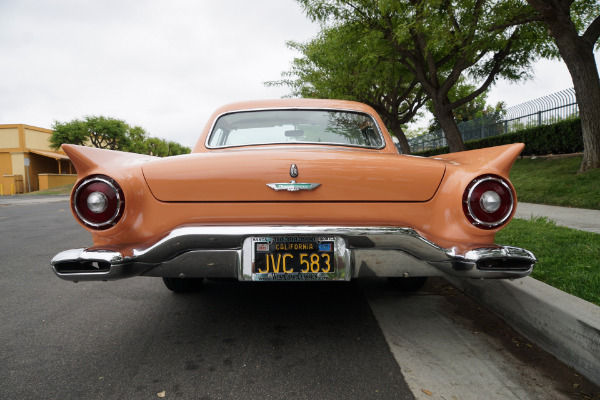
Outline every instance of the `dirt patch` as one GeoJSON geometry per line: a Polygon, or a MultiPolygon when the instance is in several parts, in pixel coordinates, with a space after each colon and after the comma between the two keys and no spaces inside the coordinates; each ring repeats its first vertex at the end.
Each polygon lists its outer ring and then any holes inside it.
{"type": "Polygon", "coordinates": [[[502,320],[484,307],[479,305],[441,278],[432,278],[425,288],[425,290],[432,293],[444,295],[447,300],[447,305],[452,313],[460,318],[460,322],[473,331],[485,334],[497,340],[507,352],[526,366],[533,368],[546,377],[553,381],[556,389],[573,399],[600,400],[600,387],[592,383],[572,368],[563,363],[521,335],[502,320]]]}

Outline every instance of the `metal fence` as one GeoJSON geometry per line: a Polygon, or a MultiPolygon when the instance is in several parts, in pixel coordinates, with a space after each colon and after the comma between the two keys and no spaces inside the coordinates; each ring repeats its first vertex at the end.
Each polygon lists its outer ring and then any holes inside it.
{"type": "MultiPolygon", "coordinates": [[[[509,133],[537,126],[555,123],[561,120],[578,116],[579,112],[574,89],[570,88],[556,93],[508,108],[503,116],[485,116],[457,124],[464,142],[509,133]]],[[[431,132],[408,140],[412,152],[422,151],[447,146],[447,142],[442,131],[431,132]]]]}

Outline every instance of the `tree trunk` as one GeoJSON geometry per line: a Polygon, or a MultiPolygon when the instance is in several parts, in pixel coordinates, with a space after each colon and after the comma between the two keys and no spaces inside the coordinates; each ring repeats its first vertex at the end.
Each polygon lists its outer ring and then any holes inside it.
{"type": "Polygon", "coordinates": [[[592,50],[577,43],[581,39],[571,42],[569,46],[561,46],[557,39],[561,56],[568,68],[572,78],[581,117],[584,152],[582,163],[579,172],[585,172],[600,167],[600,79],[592,50]]]}
{"type": "Polygon", "coordinates": [[[432,100],[434,105],[435,115],[444,133],[447,140],[450,152],[458,152],[466,150],[464,144],[462,137],[455,120],[452,110],[447,107],[440,106],[441,101],[432,100]]]}
{"type": "Polygon", "coordinates": [[[411,150],[407,139],[403,130],[400,125],[395,124],[390,127],[392,131],[392,132],[399,141],[400,146],[402,151],[402,154],[411,154],[411,150]]]}
{"type": "Polygon", "coordinates": [[[540,14],[549,29],[548,34],[554,38],[561,57],[569,69],[576,94],[582,125],[582,132],[584,147],[584,153],[579,172],[583,172],[600,167],[600,80],[593,52],[595,43],[598,39],[598,16],[588,27],[586,32],[580,35],[570,16],[572,1],[556,0],[527,0],[540,14]]]}

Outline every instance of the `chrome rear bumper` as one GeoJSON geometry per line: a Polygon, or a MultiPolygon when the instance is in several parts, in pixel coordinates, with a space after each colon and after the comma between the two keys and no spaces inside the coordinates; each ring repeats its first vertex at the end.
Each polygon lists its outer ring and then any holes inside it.
{"type": "Polygon", "coordinates": [[[174,277],[228,277],[240,280],[252,280],[251,241],[253,237],[292,236],[328,236],[336,238],[336,257],[339,273],[333,280],[347,280],[362,276],[438,276],[445,275],[474,278],[521,278],[530,274],[537,260],[531,252],[520,248],[505,246],[489,246],[471,249],[461,254],[452,249],[445,249],[424,238],[411,228],[381,227],[376,228],[359,227],[295,226],[290,227],[246,226],[233,227],[184,227],[173,230],[169,235],[148,248],[134,250],[132,256],[124,256],[118,251],[96,248],[67,250],[56,255],[51,262],[54,271],[60,278],[72,281],[97,280],[113,280],[137,276],[174,277]]]}

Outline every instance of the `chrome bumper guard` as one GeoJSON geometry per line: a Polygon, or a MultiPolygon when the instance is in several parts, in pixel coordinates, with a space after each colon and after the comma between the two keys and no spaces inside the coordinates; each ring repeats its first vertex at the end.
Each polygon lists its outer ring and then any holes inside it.
{"type": "Polygon", "coordinates": [[[332,280],[344,280],[364,276],[398,277],[447,275],[472,278],[521,278],[530,274],[537,260],[531,252],[520,248],[495,245],[472,249],[460,255],[453,249],[445,249],[424,238],[411,228],[381,227],[331,227],[323,226],[263,227],[233,226],[229,227],[184,227],[175,229],[167,236],[150,247],[134,250],[132,256],[123,256],[120,252],[96,248],[67,250],[56,255],[51,262],[54,272],[62,279],[74,281],[114,280],[137,276],[176,277],[236,278],[241,281],[252,280],[251,242],[253,237],[288,236],[332,236],[336,238],[335,256],[339,273],[332,280]]]}

